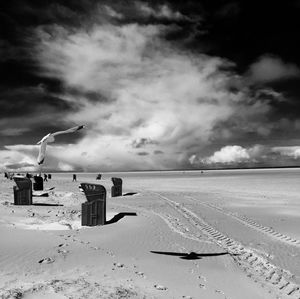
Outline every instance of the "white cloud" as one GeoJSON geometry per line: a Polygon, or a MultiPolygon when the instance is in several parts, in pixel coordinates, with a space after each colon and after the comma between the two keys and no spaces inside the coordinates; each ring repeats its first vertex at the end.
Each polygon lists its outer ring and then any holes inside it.
{"type": "Polygon", "coordinates": [[[300,146],[284,146],[280,147],[273,147],[272,150],[274,153],[278,153],[283,156],[287,156],[296,159],[300,158],[300,146]]]}
{"type": "MultiPolygon", "coordinates": [[[[183,51],[175,48],[162,37],[171,28],[160,25],[141,25],[137,24],[123,25],[96,24],[92,28],[76,30],[55,26],[38,29],[35,56],[38,60],[44,76],[59,78],[67,89],[60,97],[80,108],[77,112],[66,114],[64,120],[68,122],[88,125],[83,138],[75,144],[60,146],[53,144],[47,148],[46,167],[58,167],[59,162],[84,170],[157,169],[175,168],[188,163],[188,158],[196,149],[200,151],[213,138],[216,125],[227,120],[242,119],[245,123],[245,130],[258,127],[259,122],[264,119],[270,108],[267,102],[253,100],[246,89],[241,88],[240,92],[231,92],[229,86],[242,80],[229,70],[233,64],[221,58],[183,51]],[[151,153],[160,150],[160,155],[151,154],[144,156],[137,155],[139,149],[132,146],[138,140],[151,140],[151,153]],[[90,92],[99,95],[100,101],[89,101],[85,94],[90,92]],[[78,96],[67,92],[72,89],[79,90],[78,96]]],[[[24,152],[24,148],[13,148],[14,151],[24,152]]],[[[268,132],[261,132],[265,137],[268,132]]]]}
{"type": "Polygon", "coordinates": [[[59,163],[58,161],[58,169],[61,171],[73,171],[74,169],[75,168],[71,165],[60,161],[59,163]]]}
{"type": "Polygon", "coordinates": [[[275,56],[267,55],[262,56],[255,62],[249,67],[248,74],[250,81],[255,82],[268,82],[294,77],[300,77],[300,70],[297,66],[290,63],[285,62],[280,58],[275,56]]]}
{"type": "Polygon", "coordinates": [[[194,154],[190,156],[189,161],[191,165],[203,165],[208,164],[206,165],[213,164],[230,164],[234,165],[245,162],[255,162],[260,161],[267,158],[268,154],[268,149],[261,145],[254,145],[253,147],[245,148],[241,146],[237,145],[228,145],[223,147],[219,150],[213,153],[211,156],[203,158],[199,155],[194,154]]]}
{"type": "Polygon", "coordinates": [[[3,171],[34,171],[36,168],[33,166],[36,164],[36,160],[33,155],[31,150],[35,151],[34,146],[23,145],[19,145],[17,146],[5,146],[5,149],[1,150],[0,151],[0,170],[3,171]]]}
{"type": "Polygon", "coordinates": [[[202,161],[208,164],[217,163],[238,163],[243,162],[249,159],[250,157],[246,149],[240,146],[236,145],[231,145],[233,146],[226,146],[217,151],[211,156],[202,161]]]}

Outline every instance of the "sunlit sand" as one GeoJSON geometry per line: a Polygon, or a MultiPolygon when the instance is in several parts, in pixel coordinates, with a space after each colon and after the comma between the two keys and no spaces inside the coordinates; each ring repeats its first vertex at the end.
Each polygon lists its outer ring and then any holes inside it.
{"type": "Polygon", "coordinates": [[[233,170],[196,172],[190,171],[162,172],[104,173],[103,180],[96,180],[96,174],[77,174],[77,182],[72,182],[72,174],[54,173],[51,180],[45,183],[45,187],[55,187],[48,197],[34,197],[32,206],[13,206],[13,181],[1,178],[0,219],[1,250],[0,257],[0,298],[63,298],[213,298],[242,299],[300,298],[299,286],[300,282],[300,200],[299,169],[267,169],[263,170],[233,170]],[[81,181],[104,185],[107,190],[107,225],[92,227],[81,226],[81,204],[87,200],[78,187],[81,181]],[[110,197],[111,180],[112,176],[123,177],[123,192],[126,196],[110,197]]]}

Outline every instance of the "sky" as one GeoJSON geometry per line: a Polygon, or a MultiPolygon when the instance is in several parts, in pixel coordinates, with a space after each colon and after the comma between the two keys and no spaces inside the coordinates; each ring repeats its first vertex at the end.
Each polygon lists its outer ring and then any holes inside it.
{"type": "Polygon", "coordinates": [[[57,136],[56,141],[48,145],[43,171],[112,171],[155,170],[300,166],[300,48],[300,17],[300,1],[191,1],[120,1],[64,0],[50,1],[28,0],[11,0],[0,3],[0,171],[37,171],[38,141],[46,134],[85,124],[86,128],[72,134],[57,136]]]}

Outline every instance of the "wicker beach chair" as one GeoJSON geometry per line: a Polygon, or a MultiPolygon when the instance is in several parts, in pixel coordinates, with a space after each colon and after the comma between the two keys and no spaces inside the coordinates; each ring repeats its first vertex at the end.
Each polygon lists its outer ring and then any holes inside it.
{"type": "Polygon", "coordinates": [[[81,187],[88,201],[82,204],[82,211],[81,218],[82,226],[89,226],[104,225],[106,221],[106,190],[104,186],[100,185],[85,183],[81,183],[81,187]]]}

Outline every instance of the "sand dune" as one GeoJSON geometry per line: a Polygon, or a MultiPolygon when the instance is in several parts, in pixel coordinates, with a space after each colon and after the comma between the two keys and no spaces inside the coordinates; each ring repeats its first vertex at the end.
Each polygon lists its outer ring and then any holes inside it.
{"type": "Polygon", "coordinates": [[[34,198],[33,206],[13,206],[12,182],[1,178],[0,219],[1,249],[0,254],[0,298],[192,298],[235,299],[248,298],[300,298],[300,261],[300,238],[294,226],[300,222],[287,211],[292,207],[296,214],[300,212],[297,182],[300,170],[262,171],[248,171],[204,173],[177,172],[167,173],[134,173],[122,174],[126,196],[111,198],[108,191],[107,206],[107,225],[95,227],[81,227],[81,204],[86,199],[78,188],[80,181],[103,183],[109,192],[111,184],[109,178],[116,174],[105,174],[103,182],[94,180],[95,174],[78,174],[78,182],[71,182],[71,174],[54,174],[52,180],[46,183],[47,187],[55,186],[55,192],[44,198],[34,198]],[[272,188],[277,180],[286,182],[280,187],[272,188]]]}

